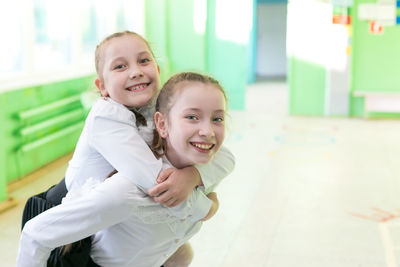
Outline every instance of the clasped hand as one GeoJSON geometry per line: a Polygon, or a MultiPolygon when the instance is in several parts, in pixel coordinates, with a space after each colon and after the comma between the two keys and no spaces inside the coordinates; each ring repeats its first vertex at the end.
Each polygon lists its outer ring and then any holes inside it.
{"type": "Polygon", "coordinates": [[[161,172],[156,180],[158,184],[147,192],[155,201],[168,207],[173,207],[178,205],[184,201],[189,195],[196,186],[201,185],[201,178],[199,173],[195,167],[185,167],[187,168],[179,169],[170,168],[161,172]]]}

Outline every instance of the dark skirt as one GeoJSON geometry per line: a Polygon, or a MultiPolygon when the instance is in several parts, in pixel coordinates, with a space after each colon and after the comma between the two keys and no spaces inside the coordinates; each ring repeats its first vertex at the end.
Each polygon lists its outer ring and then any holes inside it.
{"type": "MultiPolygon", "coordinates": [[[[95,264],[90,257],[90,255],[92,240],[90,236],[74,243],[70,251],[63,253],[61,247],[54,249],[51,253],[47,263],[47,267],[95,267],[100,265],[95,264]]],[[[62,199],[67,193],[67,191],[64,178],[60,183],[51,187],[46,191],[28,198],[23,211],[22,220],[22,230],[26,222],[43,212],[57,205],[61,204],[62,199]]]]}

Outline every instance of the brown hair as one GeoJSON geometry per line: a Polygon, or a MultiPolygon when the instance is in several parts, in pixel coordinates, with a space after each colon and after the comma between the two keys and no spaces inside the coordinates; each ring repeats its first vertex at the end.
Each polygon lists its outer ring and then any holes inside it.
{"type": "Polygon", "coordinates": [[[123,31],[121,32],[117,32],[112,34],[108,36],[96,46],[95,55],[95,65],[96,71],[99,76],[101,76],[101,70],[103,57],[103,53],[106,45],[110,40],[127,35],[132,35],[139,38],[144,41],[152,55],[154,58],[154,54],[148,41],[138,33],[130,31],[123,31]]]}
{"type": "MultiPolygon", "coordinates": [[[[176,86],[180,83],[185,82],[199,82],[205,84],[211,84],[221,91],[223,95],[226,103],[227,99],[225,91],[218,81],[210,76],[193,72],[182,72],[172,76],[163,86],[158,96],[156,103],[156,110],[164,114],[164,115],[168,115],[169,111],[173,105],[172,100],[176,93],[184,88],[176,86]]],[[[157,130],[154,128],[153,139],[151,148],[156,157],[159,158],[165,154],[166,148],[166,144],[165,140],[159,135],[157,130]]]]}

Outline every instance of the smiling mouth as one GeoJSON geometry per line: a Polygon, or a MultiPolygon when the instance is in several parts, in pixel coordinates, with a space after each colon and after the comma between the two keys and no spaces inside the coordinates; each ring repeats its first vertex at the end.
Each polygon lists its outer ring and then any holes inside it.
{"type": "Polygon", "coordinates": [[[141,84],[137,84],[126,88],[126,90],[133,92],[143,91],[144,90],[148,87],[150,83],[139,83],[141,84]]]}
{"type": "Polygon", "coordinates": [[[190,143],[197,151],[201,152],[206,153],[210,151],[214,148],[215,144],[209,144],[193,142],[190,142],[190,143]]]}

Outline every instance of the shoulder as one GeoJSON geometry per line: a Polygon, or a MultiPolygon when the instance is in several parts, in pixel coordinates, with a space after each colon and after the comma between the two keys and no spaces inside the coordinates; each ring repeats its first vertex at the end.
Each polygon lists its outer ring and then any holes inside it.
{"type": "Polygon", "coordinates": [[[91,110],[88,116],[93,120],[101,118],[105,119],[118,121],[125,122],[131,124],[136,125],[136,119],[134,113],[124,106],[108,98],[104,99],[102,98],[96,101],[91,110]]]}

